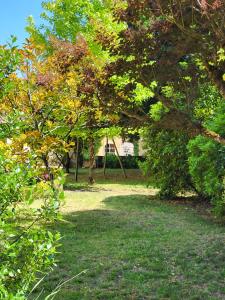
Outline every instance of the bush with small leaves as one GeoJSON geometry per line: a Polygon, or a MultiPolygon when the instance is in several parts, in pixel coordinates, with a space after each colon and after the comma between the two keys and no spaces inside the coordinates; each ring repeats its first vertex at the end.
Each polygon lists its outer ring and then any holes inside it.
{"type": "MultiPolygon", "coordinates": [[[[201,136],[199,136],[194,139],[190,141],[188,146],[189,154],[188,163],[189,161],[189,170],[192,177],[193,182],[197,190],[202,196],[211,200],[214,205],[215,212],[219,215],[224,215],[225,213],[225,146],[210,140],[201,136]]],[[[225,137],[225,106],[222,104],[213,118],[207,124],[208,128],[217,131],[221,136],[225,137]]]]}
{"type": "Polygon", "coordinates": [[[144,134],[144,140],[146,151],[146,161],[140,164],[141,167],[144,173],[149,176],[150,183],[160,189],[159,196],[164,199],[173,197],[180,192],[191,189],[191,179],[188,170],[188,166],[187,162],[188,154],[186,147],[189,139],[186,135],[175,131],[161,130],[153,126],[147,129],[144,134]]]}

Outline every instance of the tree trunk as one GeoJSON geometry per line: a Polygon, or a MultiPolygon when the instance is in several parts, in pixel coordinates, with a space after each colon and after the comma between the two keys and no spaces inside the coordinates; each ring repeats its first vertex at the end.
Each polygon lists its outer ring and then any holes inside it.
{"type": "Polygon", "coordinates": [[[107,135],[106,140],[105,153],[104,160],[104,164],[103,168],[104,178],[106,178],[106,170],[107,156],[107,151],[108,141],[108,137],[107,135]]]}
{"type": "Polygon", "coordinates": [[[120,164],[120,166],[123,172],[125,178],[127,178],[127,175],[124,168],[123,167],[123,166],[119,153],[115,142],[114,139],[112,139],[113,143],[114,144],[117,155],[118,160],[120,164]]]}
{"type": "MultiPolygon", "coordinates": [[[[225,138],[224,138],[215,132],[207,129],[203,127],[201,123],[192,120],[190,116],[186,113],[177,109],[171,108],[169,112],[164,115],[161,120],[157,121],[152,120],[150,117],[146,116],[137,115],[137,114],[124,111],[123,112],[127,117],[137,119],[135,120],[139,121],[140,125],[146,124],[146,125],[150,124],[154,124],[160,128],[163,129],[173,130],[177,130],[185,132],[192,138],[198,135],[202,135],[210,139],[223,145],[225,145],[225,138]]],[[[165,104],[165,101],[160,97],[161,103],[165,104]]],[[[168,108],[169,106],[166,105],[168,108]]]]}
{"type": "Polygon", "coordinates": [[[55,188],[54,179],[54,175],[51,170],[51,168],[48,161],[48,157],[45,155],[43,155],[42,158],[43,161],[47,172],[47,174],[49,178],[46,178],[46,180],[49,180],[51,185],[52,191],[53,189],[54,198],[57,202],[58,200],[58,192],[56,186],[55,188]]]}
{"type": "Polygon", "coordinates": [[[68,151],[66,154],[65,169],[67,174],[68,173],[69,175],[70,171],[70,167],[71,159],[68,151]]]}
{"type": "Polygon", "coordinates": [[[218,134],[214,132],[207,129],[203,128],[200,133],[201,134],[206,137],[219,143],[225,145],[225,138],[222,137],[218,134]]]}
{"type": "Polygon", "coordinates": [[[94,143],[94,139],[92,135],[89,139],[89,184],[94,184],[95,180],[94,182],[94,174],[95,158],[94,143]]]}
{"type": "Polygon", "coordinates": [[[76,153],[75,168],[75,181],[78,182],[78,172],[79,164],[78,166],[79,154],[79,138],[77,138],[76,145],[76,153]]]}

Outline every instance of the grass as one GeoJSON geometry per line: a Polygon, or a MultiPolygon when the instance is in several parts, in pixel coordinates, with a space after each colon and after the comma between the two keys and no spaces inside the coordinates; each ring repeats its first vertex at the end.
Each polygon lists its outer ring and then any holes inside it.
{"type": "Polygon", "coordinates": [[[45,283],[38,289],[44,288],[47,295],[60,283],[85,270],[81,275],[64,285],[55,299],[59,300],[126,299],[204,299],[202,300],[225,299],[225,228],[211,219],[204,215],[200,215],[192,205],[168,203],[156,200],[155,190],[144,187],[145,179],[137,172],[130,171],[130,178],[124,183],[118,170],[112,172],[112,179],[105,180],[99,172],[98,184],[91,188],[85,184],[86,174],[84,173],[80,184],[72,184],[72,177],[67,178],[70,190],[66,191],[66,204],[62,209],[64,220],[55,225],[54,229],[60,231],[62,236],[60,252],[58,256],[58,265],[52,273],[46,278],[45,283]]]}
{"type": "MultiPolygon", "coordinates": [[[[135,186],[145,186],[146,188],[147,183],[147,179],[143,177],[140,171],[141,170],[134,169],[130,169],[126,170],[127,178],[126,180],[121,169],[106,169],[106,177],[104,177],[103,170],[101,169],[96,169],[94,172],[95,181],[99,184],[103,185],[106,184],[117,184],[125,186],[127,185],[130,186],[130,185],[135,186]]],[[[70,183],[72,183],[73,187],[82,185],[87,186],[87,184],[88,174],[87,169],[79,169],[79,175],[78,177],[79,181],[78,185],[74,183],[74,177],[73,170],[71,170],[71,174],[68,176],[67,181],[67,188],[70,183]]]]}

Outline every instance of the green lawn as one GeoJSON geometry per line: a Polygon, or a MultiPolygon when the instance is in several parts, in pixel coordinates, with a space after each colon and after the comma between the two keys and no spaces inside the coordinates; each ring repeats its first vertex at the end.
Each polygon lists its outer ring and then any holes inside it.
{"type": "MultiPolygon", "coordinates": [[[[78,184],[72,184],[72,174],[68,179],[70,191],[66,191],[66,203],[62,210],[65,219],[54,226],[62,235],[60,252],[58,256],[58,265],[38,290],[44,288],[47,294],[53,290],[57,284],[64,281],[85,270],[81,275],[64,285],[55,299],[61,300],[124,299],[140,300],[145,299],[225,299],[225,228],[206,215],[199,212],[192,205],[169,202],[161,202],[155,199],[155,190],[144,187],[145,179],[137,172],[129,171],[130,177],[124,184],[120,171],[112,171],[112,179],[104,180],[99,172],[97,179],[98,183],[92,189],[83,182],[87,175],[83,173],[82,182],[78,184]]],[[[44,299],[43,293],[40,299],[44,299]]]]}

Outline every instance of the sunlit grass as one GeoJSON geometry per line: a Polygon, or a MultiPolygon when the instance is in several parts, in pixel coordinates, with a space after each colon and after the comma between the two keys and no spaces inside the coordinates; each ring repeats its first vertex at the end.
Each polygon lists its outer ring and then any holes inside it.
{"type": "MultiPolygon", "coordinates": [[[[225,299],[225,287],[224,283],[225,273],[225,228],[215,223],[212,219],[200,215],[192,206],[178,205],[173,203],[161,202],[155,199],[155,190],[145,188],[143,177],[141,184],[137,184],[135,172],[131,182],[124,183],[117,176],[110,180],[98,183],[92,187],[85,185],[85,180],[80,181],[80,185],[74,184],[75,191],[66,191],[66,203],[62,210],[65,219],[57,223],[54,229],[60,231],[62,236],[60,252],[58,256],[58,266],[45,280],[43,286],[46,294],[53,290],[58,284],[85,270],[86,272],[64,285],[55,299],[59,300],[94,299],[204,299],[225,299]]],[[[68,181],[72,184],[72,174],[68,181]]]]}

